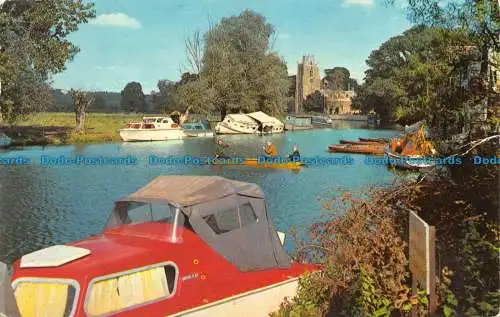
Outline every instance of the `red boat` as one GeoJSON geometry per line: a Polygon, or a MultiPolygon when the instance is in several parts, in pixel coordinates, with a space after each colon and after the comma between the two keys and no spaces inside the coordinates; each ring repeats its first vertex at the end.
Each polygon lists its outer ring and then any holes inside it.
{"type": "Polygon", "coordinates": [[[144,187],[116,203],[102,234],[65,245],[52,246],[26,255],[14,263],[12,281],[15,297],[21,316],[77,317],[84,316],[163,316],[217,316],[265,316],[277,309],[285,297],[293,297],[296,292],[299,276],[306,271],[317,270],[316,266],[293,263],[283,248],[284,234],[276,232],[267,212],[264,194],[259,186],[215,176],[160,176],[144,187]]]}

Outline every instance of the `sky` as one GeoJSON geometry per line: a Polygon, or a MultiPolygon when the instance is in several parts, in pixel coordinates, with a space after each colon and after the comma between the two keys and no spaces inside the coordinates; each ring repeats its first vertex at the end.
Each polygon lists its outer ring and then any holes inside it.
{"type": "Polygon", "coordinates": [[[400,34],[410,27],[402,3],[389,7],[384,4],[384,0],[145,0],[100,0],[95,2],[97,17],[79,28],[69,39],[82,50],[73,60],[67,63],[67,70],[53,77],[53,86],[62,89],[106,90],[120,92],[129,81],[140,81],[145,93],[150,93],[156,86],[157,80],[166,79],[176,81],[187,68],[184,39],[197,30],[204,32],[208,29],[209,20],[217,22],[222,18],[240,14],[244,9],[250,9],[263,15],[275,28],[278,35],[273,49],[286,61],[289,74],[296,74],[297,62],[306,54],[314,55],[322,72],[325,68],[344,67],[349,69],[352,77],[362,81],[367,67],[365,61],[370,53],[391,37],[400,34]]]}

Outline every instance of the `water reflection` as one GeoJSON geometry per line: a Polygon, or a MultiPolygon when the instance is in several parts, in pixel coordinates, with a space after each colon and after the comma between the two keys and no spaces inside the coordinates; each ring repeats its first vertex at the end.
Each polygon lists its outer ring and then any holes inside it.
{"type": "MultiPolygon", "coordinates": [[[[57,243],[64,243],[100,232],[115,201],[145,185],[156,176],[167,174],[194,175],[218,175],[229,178],[259,184],[265,192],[270,214],[277,229],[286,233],[291,226],[305,228],[325,214],[320,201],[338,195],[344,190],[357,191],[371,185],[382,185],[391,183],[396,176],[384,166],[371,166],[363,164],[363,155],[352,155],[356,165],[310,166],[297,173],[287,170],[272,170],[243,167],[223,167],[174,165],[166,166],[148,166],[148,155],[167,156],[171,155],[180,156],[186,155],[199,156],[213,155],[215,147],[213,138],[191,138],[185,140],[161,142],[93,144],[87,145],[51,147],[33,147],[2,152],[0,156],[24,155],[32,159],[36,164],[25,166],[0,166],[0,260],[9,262],[28,252],[57,243]],[[43,167],[39,165],[40,155],[61,156],[72,156],[77,155],[114,157],[128,155],[138,156],[138,166],[83,166],[43,167]]],[[[389,130],[382,131],[352,128],[352,122],[349,129],[319,129],[268,136],[236,135],[219,136],[230,145],[226,154],[253,157],[262,153],[265,140],[273,140],[281,156],[291,153],[293,144],[297,144],[303,157],[321,156],[326,157],[344,156],[341,154],[327,153],[327,146],[342,139],[356,139],[360,137],[390,137],[397,133],[389,130]]]]}

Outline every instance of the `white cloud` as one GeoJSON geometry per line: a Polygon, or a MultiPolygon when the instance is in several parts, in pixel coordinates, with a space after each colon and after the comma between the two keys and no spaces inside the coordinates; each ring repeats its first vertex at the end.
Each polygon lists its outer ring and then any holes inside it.
{"type": "Polygon", "coordinates": [[[345,6],[360,6],[369,7],[373,7],[375,4],[374,0],[344,0],[342,5],[345,6]]]}
{"type": "Polygon", "coordinates": [[[139,29],[142,27],[139,21],[123,13],[110,13],[108,14],[103,14],[98,16],[95,20],[91,20],[92,24],[104,26],[111,26],[127,28],[139,29]]]}

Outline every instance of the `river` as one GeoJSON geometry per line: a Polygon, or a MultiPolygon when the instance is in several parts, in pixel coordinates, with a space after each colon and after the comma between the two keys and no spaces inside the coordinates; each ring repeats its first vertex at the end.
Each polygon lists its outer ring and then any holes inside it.
{"type": "MultiPolygon", "coordinates": [[[[303,230],[328,213],[322,207],[322,202],[327,201],[345,191],[362,192],[372,185],[379,186],[391,184],[397,176],[384,165],[366,165],[362,155],[352,155],[353,165],[316,165],[307,167],[296,173],[289,170],[276,170],[227,167],[220,170],[206,166],[149,166],[148,157],[152,154],[159,156],[204,156],[213,154],[214,143],[212,138],[193,138],[188,140],[147,143],[109,143],[105,144],[39,147],[29,147],[0,152],[0,158],[23,156],[33,161],[27,165],[0,165],[0,260],[9,263],[22,255],[53,244],[70,242],[100,232],[115,201],[145,185],[156,176],[164,174],[205,175],[218,175],[237,180],[257,183],[265,191],[269,212],[278,230],[286,232],[291,226],[303,230]],[[43,155],[54,157],[79,155],[112,157],[131,155],[137,157],[138,163],[134,166],[42,166],[39,159],[43,155]]],[[[231,145],[226,154],[253,157],[260,153],[266,140],[272,139],[281,155],[290,154],[293,144],[297,144],[303,157],[341,157],[345,154],[327,152],[327,146],[336,143],[341,139],[356,139],[360,137],[389,137],[399,134],[393,130],[372,130],[352,127],[350,123],[337,123],[335,129],[325,129],[291,132],[285,134],[264,137],[243,135],[222,137],[225,142],[231,145]]],[[[288,238],[287,249],[291,247],[288,238]]]]}

